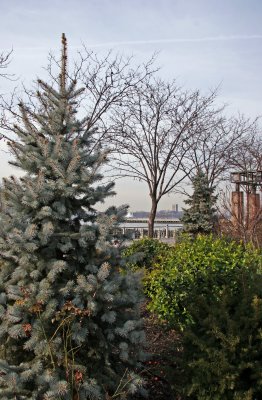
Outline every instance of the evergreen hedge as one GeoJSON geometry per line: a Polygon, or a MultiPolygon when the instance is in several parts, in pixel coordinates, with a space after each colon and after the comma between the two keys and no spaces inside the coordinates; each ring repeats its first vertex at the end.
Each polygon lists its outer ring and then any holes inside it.
{"type": "Polygon", "coordinates": [[[175,246],[170,248],[166,255],[147,278],[147,293],[151,300],[150,308],[171,327],[181,331],[183,350],[181,365],[185,383],[182,394],[191,399],[206,400],[257,400],[262,399],[262,262],[261,252],[226,239],[209,236],[197,236],[195,240],[187,238],[175,246]]]}

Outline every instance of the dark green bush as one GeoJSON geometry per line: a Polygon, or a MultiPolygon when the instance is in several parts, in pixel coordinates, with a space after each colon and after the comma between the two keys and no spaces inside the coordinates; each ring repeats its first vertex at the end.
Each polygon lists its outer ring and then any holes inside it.
{"type": "Polygon", "coordinates": [[[194,297],[194,303],[190,304],[189,309],[194,321],[192,325],[187,326],[183,335],[183,345],[184,349],[182,365],[185,380],[184,393],[193,399],[208,400],[262,400],[262,394],[262,275],[257,264],[257,268],[252,265],[249,271],[244,267],[241,272],[235,269],[233,274],[234,286],[230,280],[222,285],[219,297],[209,296],[208,293],[198,295],[194,297]]]}
{"type": "Polygon", "coordinates": [[[151,272],[147,279],[147,291],[152,301],[150,307],[172,327],[179,328],[183,331],[182,336],[183,353],[181,359],[180,369],[183,375],[183,384],[182,395],[194,400],[262,400],[262,258],[259,252],[231,241],[210,236],[199,236],[194,240],[187,238],[169,251],[159,264],[158,269],[151,272]]]}
{"type": "Polygon", "coordinates": [[[238,273],[244,269],[248,269],[253,265],[257,265],[260,256],[251,249],[245,249],[242,245],[225,239],[217,238],[210,236],[198,236],[195,240],[187,237],[175,246],[171,247],[166,252],[155,269],[151,271],[148,277],[146,286],[147,294],[151,300],[150,309],[156,312],[161,319],[166,320],[173,328],[184,330],[187,325],[193,322],[192,314],[190,310],[195,298],[200,295],[215,299],[220,298],[224,285],[229,283],[232,288],[236,287],[237,283],[235,278],[238,273]]]}
{"type": "Polygon", "coordinates": [[[130,259],[129,265],[132,270],[144,269],[151,272],[154,268],[166,254],[171,247],[167,244],[159,241],[155,239],[146,237],[138,240],[133,241],[129,247],[124,250],[124,256],[130,259]]]}

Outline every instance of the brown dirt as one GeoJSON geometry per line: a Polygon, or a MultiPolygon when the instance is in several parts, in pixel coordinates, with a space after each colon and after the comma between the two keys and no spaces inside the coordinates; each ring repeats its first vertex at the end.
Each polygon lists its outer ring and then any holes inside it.
{"type": "MultiPolygon", "coordinates": [[[[180,357],[182,349],[179,335],[173,330],[168,329],[165,325],[158,320],[156,316],[148,312],[144,306],[143,311],[143,315],[147,340],[147,344],[146,351],[148,355],[147,361],[144,364],[144,369],[141,373],[145,380],[145,387],[148,392],[148,399],[161,400],[182,400],[182,397],[178,394],[181,383],[181,373],[179,370],[177,363],[180,357]]],[[[134,400],[140,400],[140,397],[133,397],[134,400]]]]}

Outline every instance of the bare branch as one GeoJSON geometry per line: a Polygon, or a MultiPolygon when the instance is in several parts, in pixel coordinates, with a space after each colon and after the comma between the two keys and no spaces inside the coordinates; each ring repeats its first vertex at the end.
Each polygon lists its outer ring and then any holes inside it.
{"type": "Polygon", "coordinates": [[[212,107],[215,97],[215,92],[207,96],[201,96],[199,92],[185,92],[174,82],[168,83],[151,75],[149,75],[136,85],[129,94],[128,101],[115,109],[113,116],[115,134],[112,138],[112,143],[116,154],[118,154],[116,166],[123,176],[135,177],[146,182],[149,188],[152,206],[149,222],[149,229],[152,233],[157,204],[164,195],[173,191],[185,178],[192,171],[192,164],[186,171],[181,168],[188,152],[199,134],[199,126],[204,124],[213,112],[212,107]]]}
{"type": "Polygon", "coordinates": [[[11,61],[11,55],[13,51],[12,49],[10,52],[4,53],[5,52],[0,53],[0,77],[5,78],[10,80],[14,80],[14,75],[9,73],[5,72],[9,65],[11,61]]]}
{"type": "Polygon", "coordinates": [[[230,171],[236,162],[235,160],[240,158],[236,155],[243,146],[243,141],[246,141],[250,134],[254,129],[256,125],[256,121],[251,121],[241,116],[234,118],[225,118],[221,112],[212,114],[204,124],[199,126],[199,134],[196,141],[191,142],[190,149],[185,158],[182,165],[183,170],[188,170],[188,166],[192,166],[192,173],[188,175],[191,180],[200,168],[207,176],[211,188],[228,179],[230,171]]]}
{"type": "MultiPolygon", "coordinates": [[[[108,147],[112,133],[112,122],[111,115],[115,107],[118,107],[127,102],[128,97],[138,83],[143,81],[145,77],[151,75],[156,68],[154,70],[154,55],[147,63],[134,67],[133,57],[126,57],[119,55],[114,55],[111,51],[105,56],[100,56],[84,47],[78,54],[78,58],[73,64],[71,71],[65,71],[66,79],[73,84],[77,81],[79,85],[83,90],[79,99],[79,104],[87,117],[81,121],[82,125],[86,132],[93,131],[93,142],[90,148],[90,152],[102,146],[108,147]]],[[[3,130],[2,136],[10,140],[15,140],[13,136],[13,123],[17,124],[19,119],[19,111],[17,105],[22,101],[16,89],[9,100],[3,99],[1,107],[2,112],[0,124],[3,130]]],[[[49,76],[50,88],[59,83],[60,58],[58,59],[50,52],[46,69],[49,76]]],[[[31,109],[35,112],[40,107],[44,107],[44,103],[40,96],[33,95],[38,89],[30,91],[23,88],[23,102],[31,109]]]]}

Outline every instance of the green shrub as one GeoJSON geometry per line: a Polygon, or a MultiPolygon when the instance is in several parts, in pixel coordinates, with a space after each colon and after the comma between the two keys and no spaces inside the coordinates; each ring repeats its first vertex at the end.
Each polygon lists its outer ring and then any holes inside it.
{"type": "Polygon", "coordinates": [[[221,238],[215,238],[211,236],[199,236],[194,240],[189,237],[185,237],[182,241],[175,246],[169,248],[162,257],[156,269],[152,270],[147,278],[146,287],[147,294],[151,300],[150,309],[156,312],[160,318],[167,321],[171,326],[182,330],[193,321],[189,308],[194,301],[194,297],[199,295],[203,296],[207,295],[215,299],[220,297],[221,293],[222,287],[229,282],[232,288],[237,285],[235,278],[237,271],[241,272],[243,268],[250,268],[250,266],[257,263],[260,256],[250,248],[245,249],[243,245],[221,238]]]}
{"type": "Polygon", "coordinates": [[[155,239],[150,238],[146,238],[148,237],[133,241],[129,247],[124,251],[124,256],[128,258],[129,260],[128,264],[132,270],[144,269],[151,272],[157,264],[166,254],[171,247],[167,244],[159,241],[155,239]]]}
{"type": "Polygon", "coordinates": [[[151,299],[151,308],[163,319],[173,327],[183,330],[182,341],[183,352],[181,357],[180,370],[183,375],[183,384],[182,395],[194,400],[262,400],[262,258],[259,252],[231,241],[210,236],[199,236],[194,240],[187,238],[168,251],[156,270],[152,271],[147,279],[147,291],[151,299]]]}
{"type": "Polygon", "coordinates": [[[194,303],[190,304],[189,309],[195,323],[186,327],[183,337],[183,345],[184,349],[182,366],[185,382],[184,393],[193,399],[208,400],[262,400],[262,275],[257,264],[257,268],[251,265],[250,271],[243,267],[241,271],[235,269],[231,277],[234,281],[234,286],[230,280],[221,287],[219,298],[205,293],[194,297],[194,303]]]}

